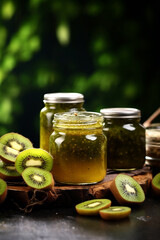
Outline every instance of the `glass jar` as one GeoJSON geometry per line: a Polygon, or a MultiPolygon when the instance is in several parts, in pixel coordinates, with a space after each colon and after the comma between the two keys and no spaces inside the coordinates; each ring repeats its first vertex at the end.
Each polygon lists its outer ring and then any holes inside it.
{"type": "Polygon", "coordinates": [[[140,125],[140,120],[141,114],[140,110],[132,108],[106,108],[99,111],[104,115],[105,123],[104,128],[104,132],[107,137],[107,164],[108,168],[120,171],[125,171],[139,169],[143,167],[145,160],[145,130],[141,124],[140,125]]]}
{"type": "Polygon", "coordinates": [[[83,105],[84,101],[84,97],[82,94],[78,93],[48,93],[44,95],[44,101],[45,107],[41,110],[40,115],[40,148],[45,149],[43,150],[49,151],[49,138],[51,134],[53,131],[53,123],[52,123],[54,116],[54,114],[58,112],[77,111],[84,111],[83,105]]]}
{"type": "Polygon", "coordinates": [[[64,184],[69,184],[80,185],[91,184],[99,182],[105,177],[106,173],[106,138],[103,132],[103,117],[100,113],[84,112],[74,112],[70,113],[61,113],[55,114],[54,119],[54,131],[50,137],[50,152],[54,159],[53,174],[55,181],[64,184]]]}
{"type": "Polygon", "coordinates": [[[146,164],[148,165],[155,166],[159,167],[160,165],[160,123],[155,123],[146,128],[146,164]]]}

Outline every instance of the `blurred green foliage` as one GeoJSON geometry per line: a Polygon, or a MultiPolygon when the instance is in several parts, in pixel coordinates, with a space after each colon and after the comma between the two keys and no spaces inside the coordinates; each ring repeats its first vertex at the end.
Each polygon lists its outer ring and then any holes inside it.
{"type": "Polygon", "coordinates": [[[0,135],[10,131],[16,131],[30,138],[33,142],[35,146],[39,146],[39,113],[43,105],[43,94],[47,92],[80,92],[84,94],[85,98],[85,109],[93,111],[98,111],[104,107],[136,107],[142,110],[142,121],[146,120],[149,115],[159,107],[159,86],[160,81],[159,52],[158,54],[159,44],[158,32],[159,26],[159,3],[152,1],[136,1],[132,2],[119,0],[106,1],[100,0],[26,0],[22,1],[14,0],[0,0],[0,135]]]}

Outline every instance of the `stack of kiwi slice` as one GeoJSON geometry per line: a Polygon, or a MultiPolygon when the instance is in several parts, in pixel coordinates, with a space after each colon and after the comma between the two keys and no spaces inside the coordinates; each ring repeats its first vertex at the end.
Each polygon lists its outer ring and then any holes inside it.
{"type": "Polygon", "coordinates": [[[33,145],[30,140],[22,135],[17,133],[12,132],[4,135],[0,137],[0,177],[7,182],[12,181],[20,181],[24,180],[26,184],[34,189],[49,189],[54,185],[54,181],[51,172],[53,165],[53,159],[51,155],[46,151],[42,149],[38,148],[33,148],[33,145]]]}

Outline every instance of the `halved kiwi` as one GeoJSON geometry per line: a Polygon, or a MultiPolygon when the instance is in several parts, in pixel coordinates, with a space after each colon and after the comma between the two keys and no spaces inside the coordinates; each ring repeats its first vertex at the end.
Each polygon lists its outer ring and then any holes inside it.
{"type": "Polygon", "coordinates": [[[139,183],[131,177],[125,174],[118,174],[111,184],[110,187],[110,189],[117,201],[121,204],[137,204],[142,203],[145,199],[145,195],[143,190],[139,183]]]}
{"type": "Polygon", "coordinates": [[[7,186],[6,182],[2,179],[0,179],[0,203],[4,202],[5,198],[6,200],[7,192],[7,186]]]}
{"type": "Polygon", "coordinates": [[[103,209],[99,211],[100,216],[105,220],[117,220],[125,218],[129,216],[131,212],[131,208],[130,207],[120,206],[113,206],[106,209],[103,209]]]}
{"type": "Polygon", "coordinates": [[[27,138],[17,133],[11,132],[12,133],[8,133],[0,137],[0,155],[2,159],[6,162],[15,162],[15,160],[19,153],[20,152],[28,148],[32,148],[33,146],[30,140],[27,138]]]}
{"type": "Polygon", "coordinates": [[[53,159],[51,155],[46,151],[42,149],[38,148],[31,148],[23,151],[18,155],[15,162],[15,166],[17,170],[20,174],[28,167],[35,167],[47,170],[47,171],[51,171],[53,166],[53,159]]]}
{"type": "Polygon", "coordinates": [[[76,211],[81,215],[98,215],[99,211],[99,210],[110,207],[111,205],[111,201],[108,199],[92,199],[94,200],[90,200],[77,204],[75,207],[76,211]]]}
{"type": "Polygon", "coordinates": [[[159,173],[157,174],[153,177],[153,178],[151,182],[151,186],[153,191],[156,195],[160,196],[160,173],[159,173]]]}
{"type": "Polygon", "coordinates": [[[35,189],[50,189],[54,186],[54,182],[52,174],[49,171],[35,167],[28,167],[22,172],[22,176],[26,184],[31,187],[35,189]]]}
{"type": "Polygon", "coordinates": [[[3,179],[7,181],[11,181],[13,180],[15,181],[20,179],[21,177],[21,176],[17,171],[15,167],[15,165],[6,163],[1,160],[0,161],[0,177],[3,179]]]}

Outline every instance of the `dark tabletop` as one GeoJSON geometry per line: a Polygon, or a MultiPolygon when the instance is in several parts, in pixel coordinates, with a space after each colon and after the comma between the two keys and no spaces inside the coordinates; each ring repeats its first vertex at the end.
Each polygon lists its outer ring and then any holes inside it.
{"type": "Polygon", "coordinates": [[[116,222],[103,220],[99,216],[95,217],[86,217],[76,214],[74,207],[66,208],[61,207],[57,208],[51,206],[35,208],[31,213],[25,213],[11,206],[5,205],[4,204],[0,206],[0,240],[32,240],[41,239],[52,240],[50,239],[65,240],[81,240],[85,239],[90,240],[99,240],[130,239],[128,240],[137,239],[160,239],[160,199],[156,199],[148,197],[141,206],[132,208],[132,212],[129,218],[116,222]]]}

